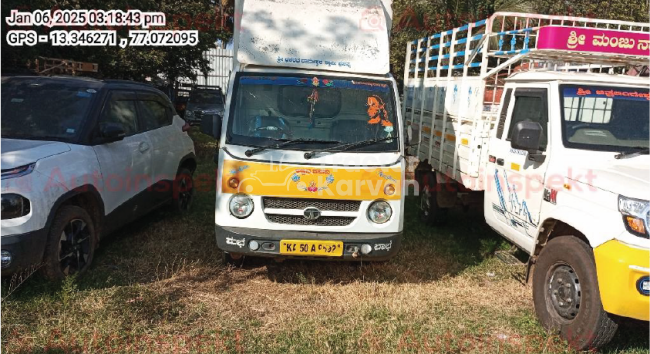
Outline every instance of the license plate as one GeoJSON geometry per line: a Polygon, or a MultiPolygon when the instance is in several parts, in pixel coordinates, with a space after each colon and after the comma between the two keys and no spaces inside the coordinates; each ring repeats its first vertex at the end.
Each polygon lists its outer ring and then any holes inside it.
{"type": "Polygon", "coordinates": [[[342,256],[343,252],[343,242],[339,241],[323,241],[301,240],[282,240],[280,244],[280,254],[290,255],[321,256],[331,256],[333,257],[342,256]]]}

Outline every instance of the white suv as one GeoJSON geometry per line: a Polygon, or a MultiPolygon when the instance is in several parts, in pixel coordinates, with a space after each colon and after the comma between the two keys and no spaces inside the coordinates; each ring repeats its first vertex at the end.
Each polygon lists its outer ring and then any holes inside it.
{"type": "Polygon", "coordinates": [[[86,270],[91,263],[94,251],[102,237],[159,206],[171,203],[180,213],[188,210],[193,196],[192,175],[196,167],[193,142],[187,133],[189,126],[176,114],[170,101],[163,93],[147,85],[124,81],[103,81],[91,79],[63,77],[11,77],[2,79],[1,200],[1,257],[2,277],[30,267],[40,267],[46,278],[57,279],[86,270]]]}

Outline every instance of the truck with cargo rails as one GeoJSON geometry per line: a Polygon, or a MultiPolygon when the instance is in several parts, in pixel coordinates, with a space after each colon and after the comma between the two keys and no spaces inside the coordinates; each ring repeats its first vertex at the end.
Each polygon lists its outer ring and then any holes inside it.
{"type": "Polygon", "coordinates": [[[399,250],[403,221],[404,144],[399,127],[403,127],[396,82],[389,72],[388,36],[392,18],[390,1],[370,0],[353,1],[247,0],[236,2],[236,18],[234,40],[234,68],[230,78],[222,124],[216,124],[216,116],[203,116],[201,129],[219,140],[215,217],[216,241],[229,262],[241,262],[244,256],[330,260],[386,260],[399,250]]]}
{"type": "Polygon", "coordinates": [[[442,223],[451,207],[479,201],[488,225],[527,254],[527,278],[531,274],[534,306],[539,321],[548,330],[557,332],[576,349],[597,348],[611,340],[622,317],[649,321],[650,227],[649,78],[634,76],[650,59],[650,24],[597,19],[517,13],[496,13],[487,19],[414,40],[406,45],[403,114],[412,143],[409,151],[418,161],[415,173],[419,185],[421,220],[433,225],[442,223]]]}

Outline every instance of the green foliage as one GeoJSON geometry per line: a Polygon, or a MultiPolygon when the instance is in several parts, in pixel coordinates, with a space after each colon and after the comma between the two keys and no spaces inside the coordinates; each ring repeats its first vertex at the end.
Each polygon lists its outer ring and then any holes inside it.
{"type": "Polygon", "coordinates": [[[642,22],[649,22],[649,6],[648,1],[604,0],[569,0],[565,1],[549,0],[426,0],[394,0],[393,4],[394,16],[391,41],[391,52],[390,57],[391,71],[398,81],[403,78],[405,50],[408,41],[485,18],[496,11],[504,11],[574,16],[642,22]]]}
{"type": "MultiPolygon", "coordinates": [[[[54,47],[48,44],[39,44],[35,46],[11,47],[3,39],[2,48],[2,72],[13,71],[17,68],[24,68],[27,61],[35,59],[39,56],[99,63],[100,77],[143,81],[145,77],[154,77],[161,74],[172,81],[179,77],[195,78],[194,69],[199,68],[207,75],[208,63],[201,53],[214,47],[217,40],[230,38],[231,33],[222,27],[219,12],[219,6],[210,0],[170,1],[137,0],[133,1],[117,0],[31,0],[28,5],[19,0],[3,1],[2,18],[8,17],[11,9],[19,9],[23,11],[31,11],[39,9],[111,9],[151,11],[166,13],[167,24],[165,28],[154,27],[150,29],[160,29],[199,30],[199,44],[195,46],[161,47],[127,47],[123,49],[118,46],[94,47],[54,47]]],[[[40,34],[46,34],[53,30],[91,29],[80,27],[55,28],[33,27],[40,34]]],[[[118,31],[118,37],[128,37],[128,27],[112,28],[118,31]]],[[[14,29],[4,25],[2,35],[5,39],[7,30],[14,29]]],[[[224,12],[232,12],[232,6],[226,6],[224,12]]]]}

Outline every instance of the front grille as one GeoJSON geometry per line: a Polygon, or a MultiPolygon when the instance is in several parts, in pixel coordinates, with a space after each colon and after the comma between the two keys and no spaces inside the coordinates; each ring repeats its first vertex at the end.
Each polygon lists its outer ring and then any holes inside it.
{"type": "Polygon", "coordinates": [[[307,220],[304,216],[288,215],[284,215],[266,214],[267,218],[270,222],[274,223],[285,224],[297,225],[320,226],[345,226],[349,225],[354,221],[355,217],[326,216],[322,216],[316,220],[307,220]]]}
{"type": "Polygon", "coordinates": [[[263,208],[286,209],[294,209],[303,210],[309,207],[314,207],[322,211],[355,212],[359,210],[361,201],[339,200],[313,199],[291,198],[285,198],[265,197],[263,200],[263,208]]]}

